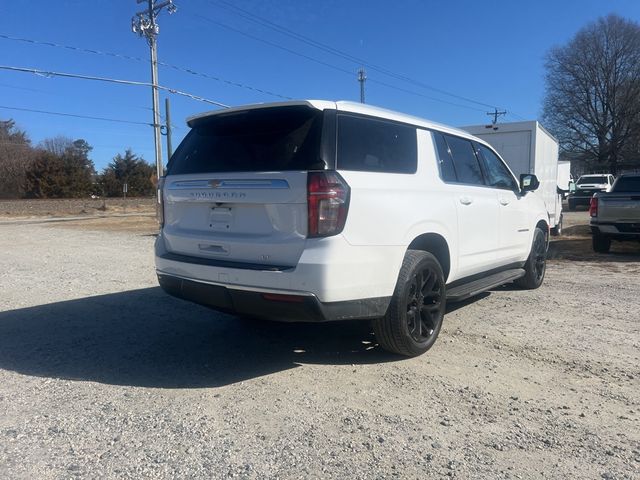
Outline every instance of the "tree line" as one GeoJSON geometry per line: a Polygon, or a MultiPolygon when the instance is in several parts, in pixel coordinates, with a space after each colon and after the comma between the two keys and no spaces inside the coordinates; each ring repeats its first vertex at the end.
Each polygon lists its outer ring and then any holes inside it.
{"type": "Polygon", "coordinates": [[[112,160],[101,172],[97,172],[93,162],[89,157],[92,147],[83,139],[75,140],[62,136],[46,139],[36,146],[32,144],[26,132],[17,127],[13,120],[0,120],[0,198],[10,199],[29,198],[80,198],[94,195],[113,197],[122,195],[123,184],[128,183],[128,196],[150,196],[154,194],[155,168],[129,149],[116,155],[112,160]]]}

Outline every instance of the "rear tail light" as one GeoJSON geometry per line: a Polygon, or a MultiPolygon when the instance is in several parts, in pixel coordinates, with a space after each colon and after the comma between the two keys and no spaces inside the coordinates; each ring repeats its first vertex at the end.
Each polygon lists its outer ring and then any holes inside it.
{"type": "Polygon", "coordinates": [[[308,220],[308,237],[325,237],[338,234],[343,230],[348,212],[350,189],[348,185],[337,172],[329,171],[322,172],[309,172],[307,182],[308,220]]]}
{"type": "Polygon", "coordinates": [[[160,228],[162,228],[164,224],[164,208],[163,193],[163,189],[165,181],[165,177],[161,177],[158,182],[157,189],[157,202],[156,209],[157,219],[159,223],[160,228]]]}
{"type": "Polygon", "coordinates": [[[593,196],[590,201],[589,212],[590,216],[593,217],[597,217],[598,213],[598,202],[597,197],[593,196]]]}

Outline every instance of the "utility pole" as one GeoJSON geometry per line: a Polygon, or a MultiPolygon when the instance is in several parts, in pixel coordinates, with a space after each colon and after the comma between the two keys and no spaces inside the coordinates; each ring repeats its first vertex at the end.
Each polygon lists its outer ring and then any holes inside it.
{"type": "Polygon", "coordinates": [[[145,37],[150,48],[151,68],[152,98],[154,135],[154,142],[156,161],[156,173],[158,181],[163,176],[164,170],[162,159],[162,154],[159,107],[158,88],[157,49],[157,37],[159,33],[159,28],[156,19],[162,9],[166,7],[169,14],[174,13],[177,9],[172,0],[167,0],[160,2],[157,0],[136,0],[136,4],[147,3],[147,9],[136,13],[132,18],[132,31],[143,37],[145,37]]]}
{"type": "Polygon", "coordinates": [[[493,116],[492,125],[495,125],[497,122],[499,116],[507,115],[505,114],[508,113],[504,110],[502,111],[498,111],[498,109],[494,107],[494,112],[487,112],[486,114],[490,116],[493,116]]]}
{"type": "Polygon", "coordinates": [[[360,84],[360,103],[365,103],[365,82],[367,78],[366,76],[366,72],[364,68],[360,68],[358,71],[358,81],[360,84]]]}
{"type": "Polygon", "coordinates": [[[167,147],[167,161],[169,161],[172,155],[172,129],[171,124],[170,105],[169,98],[165,96],[165,131],[167,147]]]}

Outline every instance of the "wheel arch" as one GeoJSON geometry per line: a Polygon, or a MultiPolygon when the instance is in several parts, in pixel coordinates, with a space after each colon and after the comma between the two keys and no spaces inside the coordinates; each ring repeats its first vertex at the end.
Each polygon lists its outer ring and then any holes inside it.
{"type": "MultiPolygon", "coordinates": [[[[535,232],[535,229],[541,229],[545,236],[547,249],[549,248],[551,232],[550,228],[550,224],[546,219],[540,218],[537,222],[534,230],[535,232]]],[[[533,240],[533,234],[532,236],[532,242],[533,240]]]]}
{"type": "Polygon", "coordinates": [[[420,234],[411,241],[407,248],[414,250],[421,250],[433,254],[441,265],[444,274],[445,282],[448,278],[451,270],[451,255],[450,248],[445,238],[441,234],[431,232],[420,234]]]}

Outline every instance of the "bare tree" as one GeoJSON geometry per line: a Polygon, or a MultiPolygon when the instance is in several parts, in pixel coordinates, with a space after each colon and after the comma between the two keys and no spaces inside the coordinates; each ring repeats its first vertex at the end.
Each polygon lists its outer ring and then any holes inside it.
{"type": "Polygon", "coordinates": [[[67,150],[73,146],[73,139],[62,135],[58,135],[58,136],[47,138],[39,144],[40,148],[49,152],[59,157],[61,157],[67,150]]]}
{"type": "Polygon", "coordinates": [[[548,54],[546,62],[546,96],[544,101],[543,116],[545,123],[559,139],[563,151],[572,158],[582,160],[593,166],[609,168],[616,175],[620,163],[632,164],[640,161],[640,153],[633,147],[640,135],[640,24],[614,15],[610,15],[585,26],[564,46],[553,48],[548,54]]]}

